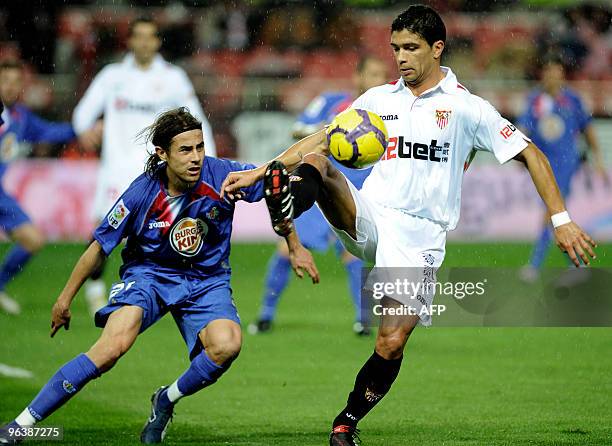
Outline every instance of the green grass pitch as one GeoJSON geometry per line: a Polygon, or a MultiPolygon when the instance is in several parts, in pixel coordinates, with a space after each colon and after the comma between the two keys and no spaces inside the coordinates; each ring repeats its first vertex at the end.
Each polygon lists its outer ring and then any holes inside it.
{"type": "MultiPolygon", "coordinates": [[[[363,444],[386,446],[429,445],[612,445],[612,328],[443,328],[417,329],[408,344],[402,370],[390,393],[361,424],[363,444]]],[[[281,446],[326,445],[331,420],[342,407],[359,368],[372,351],[374,338],[358,339],[351,333],[352,313],[343,270],[331,253],[317,256],[322,282],[316,287],[305,281],[293,280],[281,303],[274,332],[263,336],[244,335],[243,351],[230,370],[217,384],[181,401],[167,436],[166,444],[281,446]]],[[[88,348],[100,333],[87,315],[82,295],[74,302],[72,327],[49,339],[50,308],[83,247],[74,245],[48,246],[7,289],[25,308],[20,318],[0,314],[0,362],[32,370],[36,376],[29,380],[0,377],[0,423],[14,419],[57,368],[88,348]]],[[[172,382],[188,365],[187,352],[172,319],[168,317],[142,335],[135,345],[110,373],[93,382],[42,425],[62,425],[65,430],[65,444],[112,445],[137,444],[141,428],[149,412],[149,396],[160,385],[172,382]]],[[[232,255],[234,295],[245,327],[255,316],[261,295],[266,261],[274,248],[270,245],[234,245],[232,255]]],[[[446,265],[482,265],[517,266],[523,264],[529,252],[528,245],[448,244],[446,265]]],[[[598,266],[612,266],[611,245],[599,247],[598,266]]],[[[106,275],[109,282],[115,279],[119,258],[114,254],[106,275]]],[[[550,265],[565,264],[557,253],[548,260],[550,265]]],[[[0,247],[2,256],[8,247],[0,247]]]]}

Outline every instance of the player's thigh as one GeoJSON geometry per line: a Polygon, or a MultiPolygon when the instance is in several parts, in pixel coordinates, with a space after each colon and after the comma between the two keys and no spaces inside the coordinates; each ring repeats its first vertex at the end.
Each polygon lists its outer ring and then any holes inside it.
{"type": "Polygon", "coordinates": [[[128,351],[135,341],[140,332],[144,310],[138,306],[123,306],[115,311],[109,316],[100,338],[96,342],[87,353],[88,357],[103,371],[114,364],[118,358],[128,351]]]}
{"type": "Polygon", "coordinates": [[[12,230],[10,233],[11,238],[18,243],[29,252],[35,252],[41,249],[44,245],[45,239],[42,233],[35,225],[30,222],[26,222],[12,230]]]}
{"type": "Polygon", "coordinates": [[[321,174],[323,182],[323,187],[319,195],[317,202],[326,219],[337,229],[347,232],[351,237],[356,238],[356,216],[357,212],[356,205],[345,176],[325,157],[317,154],[312,153],[304,156],[304,162],[315,166],[321,174]]]}
{"type": "Polygon", "coordinates": [[[213,353],[228,357],[237,354],[241,347],[240,319],[232,296],[232,292],[229,281],[225,279],[213,283],[205,281],[197,282],[192,282],[191,293],[190,297],[171,310],[173,316],[187,346],[191,358],[195,358],[203,348],[211,348],[213,353]]]}
{"type": "Polygon", "coordinates": [[[15,199],[4,191],[0,184],[0,228],[7,233],[11,235],[14,230],[23,225],[31,222],[30,218],[27,215],[21,208],[15,199]]]}

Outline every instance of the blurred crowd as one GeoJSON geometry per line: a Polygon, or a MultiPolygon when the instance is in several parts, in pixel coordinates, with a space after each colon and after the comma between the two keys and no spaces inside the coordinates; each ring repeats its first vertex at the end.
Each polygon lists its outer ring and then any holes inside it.
{"type": "MultiPolygon", "coordinates": [[[[0,60],[21,60],[26,65],[23,102],[49,119],[69,120],[74,106],[97,72],[107,63],[118,60],[125,51],[129,21],[144,13],[152,15],[161,26],[162,53],[167,60],[177,63],[187,71],[215,131],[220,155],[234,156],[231,146],[235,144],[230,122],[243,110],[256,110],[297,112],[323,89],[339,88],[349,80],[357,59],[365,53],[379,55],[394,69],[388,46],[388,20],[403,6],[397,1],[360,0],[299,2],[295,1],[134,1],[114,1],[105,6],[93,1],[44,2],[25,0],[0,5],[0,60]]],[[[538,79],[540,59],[552,52],[561,55],[570,80],[612,82],[612,52],[611,9],[605,2],[564,7],[542,0],[521,1],[435,0],[427,2],[443,14],[448,27],[447,61],[470,86],[470,80],[515,82],[538,79]]],[[[36,146],[33,156],[84,156],[77,143],[66,146],[36,146]]],[[[594,114],[607,117],[605,107],[594,108],[594,114]]],[[[516,110],[505,110],[502,103],[501,109],[512,115],[516,110]]]]}

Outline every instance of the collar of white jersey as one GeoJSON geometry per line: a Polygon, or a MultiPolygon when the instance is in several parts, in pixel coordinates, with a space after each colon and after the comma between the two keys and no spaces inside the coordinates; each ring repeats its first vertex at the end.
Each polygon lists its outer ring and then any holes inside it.
{"type": "MultiPolygon", "coordinates": [[[[160,68],[164,65],[165,61],[163,57],[159,54],[156,54],[154,57],[152,62],[148,70],[156,70],[160,68]]],[[[130,52],[125,55],[123,60],[123,64],[131,68],[137,68],[134,53],[130,52]]]]}
{"type": "MultiPolygon", "coordinates": [[[[440,65],[440,69],[445,73],[445,77],[435,86],[427,90],[420,95],[430,94],[439,90],[449,94],[455,94],[458,90],[458,83],[456,75],[452,71],[449,67],[441,66],[440,65]]],[[[395,88],[391,91],[394,93],[404,91],[413,94],[412,93],[405,84],[405,82],[401,76],[395,84],[395,88]]]]}

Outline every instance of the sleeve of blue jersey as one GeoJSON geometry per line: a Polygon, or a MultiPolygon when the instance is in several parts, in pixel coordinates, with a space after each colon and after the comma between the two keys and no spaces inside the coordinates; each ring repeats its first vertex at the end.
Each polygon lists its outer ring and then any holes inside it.
{"type": "Polygon", "coordinates": [[[592,116],[586,109],[580,97],[576,94],[574,94],[573,99],[575,103],[575,107],[576,117],[580,131],[584,131],[589,124],[592,120],[592,116]]]}
{"type": "Polygon", "coordinates": [[[122,240],[130,235],[136,228],[136,224],[137,218],[142,201],[148,196],[147,191],[147,186],[150,182],[148,178],[143,174],[135,180],[114,204],[98,227],[94,232],[93,237],[101,246],[107,257],[112,251],[122,240]]]}
{"type": "Polygon", "coordinates": [[[35,114],[28,110],[27,113],[26,129],[24,133],[24,138],[28,141],[35,143],[39,142],[54,143],[64,143],[68,142],[76,137],[76,135],[71,124],[67,123],[56,123],[48,121],[39,117],[35,114]]]}
{"type": "MultiPolygon", "coordinates": [[[[235,171],[240,171],[253,169],[257,167],[254,164],[242,163],[225,159],[213,158],[209,160],[212,164],[215,178],[215,188],[220,188],[222,183],[230,172],[235,171]]],[[[242,200],[249,202],[257,202],[263,198],[263,181],[259,181],[252,186],[243,189],[245,196],[242,200]]]]}

